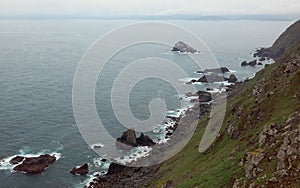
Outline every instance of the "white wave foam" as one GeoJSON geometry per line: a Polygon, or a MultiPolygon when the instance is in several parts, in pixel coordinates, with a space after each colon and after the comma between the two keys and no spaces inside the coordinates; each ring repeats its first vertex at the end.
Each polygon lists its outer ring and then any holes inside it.
{"type": "Polygon", "coordinates": [[[90,186],[88,185],[95,179],[97,174],[94,173],[93,175],[87,175],[88,179],[87,177],[83,182],[78,184],[73,187],[75,188],[81,188],[86,186],[90,186]]]}
{"type": "Polygon", "coordinates": [[[217,88],[219,89],[215,88],[211,88],[213,89],[206,92],[213,93],[219,93],[226,92],[226,88],[217,88]]]}
{"type": "Polygon", "coordinates": [[[186,82],[184,83],[189,82],[192,80],[197,80],[200,78],[191,77],[188,77],[184,78],[178,79],[178,81],[182,82],[186,82]]]}
{"type": "Polygon", "coordinates": [[[31,153],[26,153],[22,148],[20,151],[19,149],[19,154],[18,154],[4,158],[0,160],[0,170],[8,170],[12,172],[14,171],[13,168],[21,163],[21,162],[16,164],[12,164],[11,165],[10,160],[17,156],[20,156],[28,158],[31,157],[37,157],[44,154],[48,154],[54,156],[58,161],[61,157],[61,153],[56,152],[52,152],[50,153],[46,151],[48,150],[44,150],[35,154],[31,153]]]}
{"type": "Polygon", "coordinates": [[[175,54],[186,55],[187,54],[192,55],[193,54],[197,55],[204,54],[200,51],[198,51],[194,53],[188,52],[173,51],[168,51],[170,52],[164,52],[160,54],[169,55],[175,54]]]}
{"type": "Polygon", "coordinates": [[[233,85],[235,83],[230,83],[227,81],[223,81],[221,82],[215,82],[213,83],[218,84],[226,86],[233,85]]]}
{"type": "Polygon", "coordinates": [[[95,149],[100,149],[104,147],[105,146],[101,143],[94,143],[96,144],[92,144],[90,147],[90,148],[95,149]]]}
{"type": "Polygon", "coordinates": [[[106,158],[99,157],[101,158],[94,158],[93,161],[94,166],[99,168],[100,167],[103,169],[108,169],[110,162],[110,161],[106,159],[107,160],[105,161],[101,161],[106,158]]]}
{"type": "Polygon", "coordinates": [[[140,147],[133,148],[131,152],[133,152],[129,155],[124,155],[126,156],[116,158],[115,160],[119,163],[124,165],[131,162],[136,161],[140,158],[144,157],[149,156],[149,154],[152,149],[151,147],[145,146],[138,146],[140,147]]]}

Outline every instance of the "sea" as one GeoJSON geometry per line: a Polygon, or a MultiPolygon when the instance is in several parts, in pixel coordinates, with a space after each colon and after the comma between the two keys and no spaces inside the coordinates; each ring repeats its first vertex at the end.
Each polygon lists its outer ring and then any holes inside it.
{"type": "MultiPolygon", "coordinates": [[[[75,120],[72,103],[72,94],[73,82],[77,68],[83,56],[93,43],[103,35],[117,28],[133,23],[144,22],[143,20],[109,20],[87,19],[21,20],[0,20],[0,163],[0,188],[23,188],[82,187],[90,181],[96,173],[105,173],[110,163],[100,161],[105,156],[99,156],[83,138],[75,120]],[[35,156],[46,153],[53,154],[59,159],[42,173],[37,175],[28,175],[13,171],[13,167],[8,161],[15,155],[35,156]],[[75,176],[69,173],[71,168],[89,162],[90,172],[85,176],[75,176]]],[[[250,20],[236,21],[198,21],[162,20],[158,22],[175,24],[193,33],[204,41],[215,57],[220,66],[225,66],[241,80],[252,77],[264,66],[246,67],[240,67],[241,61],[248,61],[253,59],[252,55],[257,48],[270,46],[279,35],[290,25],[293,21],[254,21],[250,20]]],[[[103,73],[99,76],[95,92],[96,107],[99,116],[111,135],[115,138],[120,137],[125,129],[115,116],[110,100],[111,86],[118,73],[132,61],[137,58],[156,57],[169,59],[185,70],[190,76],[183,78],[171,73],[166,73],[177,79],[179,84],[184,84],[192,78],[198,78],[202,75],[196,73],[195,68],[188,63],[187,55],[170,52],[171,47],[152,44],[146,44],[134,47],[113,57],[103,73]]],[[[182,94],[178,94],[170,84],[156,78],[143,80],[137,83],[128,96],[130,109],[135,117],[141,120],[146,120],[150,116],[149,103],[152,99],[159,97],[164,100],[169,114],[176,113],[180,107],[179,100],[182,94]]],[[[160,135],[155,131],[147,133],[158,142],[160,135]]],[[[198,84],[197,89],[205,89],[205,85],[198,84]]],[[[99,133],[99,138],[104,137],[107,132],[99,133]]],[[[171,35],[162,30],[162,35],[171,35]]],[[[157,125],[153,125],[153,129],[157,128],[157,125]]],[[[272,63],[269,61],[262,64],[272,63]]],[[[145,147],[140,149],[146,151],[145,147]]]]}

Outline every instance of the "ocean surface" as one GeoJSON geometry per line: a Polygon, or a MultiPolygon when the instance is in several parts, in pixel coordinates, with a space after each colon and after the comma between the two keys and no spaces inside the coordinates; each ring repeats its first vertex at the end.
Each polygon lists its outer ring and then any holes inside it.
{"type": "MultiPolygon", "coordinates": [[[[82,187],[88,180],[90,176],[74,176],[69,173],[70,169],[86,162],[90,164],[90,174],[107,169],[108,165],[99,162],[99,157],[83,139],[76,125],[72,107],[72,85],[76,69],[84,53],[94,41],[102,35],[117,27],[136,22],[129,20],[0,20],[0,158],[0,187],[6,188],[65,187],[82,187]],[[7,163],[9,157],[20,154],[29,156],[42,153],[53,153],[61,157],[43,173],[38,175],[27,175],[12,171],[12,166],[7,163]]],[[[271,45],[274,41],[292,22],[280,21],[163,21],[179,25],[189,30],[201,38],[207,45],[213,53],[221,66],[226,66],[241,80],[252,76],[264,66],[248,67],[241,67],[240,63],[244,60],[249,60],[253,59],[251,55],[258,47],[271,45]]],[[[137,46],[112,58],[104,73],[99,76],[95,93],[97,111],[103,123],[114,137],[119,137],[124,129],[116,119],[111,106],[109,89],[115,77],[128,63],[136,58],[140,58],[152,56],[166,58],[175,62],[187,72],[191,78],[200,76],[189,63],[185,63],[189,59],[184,55],[169,52],[169,47],[152,44],[148,44],[141,47],[137,46]]],[[[169,84],[156,79],[146,79],[136,85],[129,96],[132,113],[137,118],[143,120],[149,116],[148,104],[151,99],[159,97],[165,100],[169,110],[175,110],[179,107],[178,100],[179,96],[169,84]]],[[[188,78],[177,78],[183,84],[189,80],[188,78]]],[[[157,134],[149,133],[153,139],[158,139],[157,134]]],[[[206,87],[202,85],[198,85],[200,90],[206,87]]]]}

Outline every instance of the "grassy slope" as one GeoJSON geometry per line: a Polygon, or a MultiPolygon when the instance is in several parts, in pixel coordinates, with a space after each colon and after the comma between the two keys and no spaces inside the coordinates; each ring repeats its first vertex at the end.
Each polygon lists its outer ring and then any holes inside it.
{"type": "MultiPolygon", "coordinates": [[[[262,131],[263,127],[274,122],[281,123],[285,121],[293,111],[300,110],[299,100],[295,97],[295,93],[299,91],[300,77],[299,73],[289,76],[282,75],[279,70],[284,68],[284,63],[291,60],[292,56],[300,56],[300,44],[287,55],[278,60],[276,63],[266,66],[263,70],[256,74],[255,78],[246,83],[240,85],[232,92],[228,98],[226,115],[219,138],[214,143],[212,147],[204,154],[198,152],[197,148],[207,123],[207,117],[199,121],[198,128],[193,137],[184,149],[175,156],[166,162],[162,164],[152,181],[150,187],[159,187],[168,181],[177,187],[232,187],[234,179],[245,177],[244,167],[239,165],[241,158],[245,157],[247,152],[259,149],[258,140],[258,134],[262,131]],[[264,94],[272,90],[276,92],[270,97],[263,97],[263,101],[258,104],[254,100],[258,98],[252,95],[254,86],[263,84],[265,89],[264,94]],[[229,124],[240,127],[241,133],[238,139],[230,139],[226,130],[229,124]],[[241,107],[242,115],[238,119],[232,112],[233,108],[238,108],[241,107]],[[260,113],[262,118],[257,120],[260,113]]],[[[259,184],[259,177],[265,176],[270,177],[272,172],[276,169],[276,164],[271,162],[261,164],[268,166],[268,170],[261,172],[255,181],[259,184]]]]}

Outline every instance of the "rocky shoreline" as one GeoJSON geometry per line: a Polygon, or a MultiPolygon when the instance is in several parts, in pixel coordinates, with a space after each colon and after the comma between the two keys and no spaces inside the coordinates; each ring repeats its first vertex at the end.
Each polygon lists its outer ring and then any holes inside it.
{"type": "MultiPolygon", "coordinates": [[[[220,105],[226,97],[227,93],[231,91],[235,86],[235,84],[239,84],[235,76],[236,81],[230,85],[224,86],[226,85],[221,86],[224,92],[216,93],[205,91],[199,91],[195,93],[186,93],[185,96],[190,97],[197,97],[190,100],[195,104],[193,106],[181,112],[181,113],[178,117],[168,116],[166,117],[170,119],[175,123],[172,125],[168,125],[165,129],[166,133],[164,138],[168,139],[166,143],[162,144],[155,144],[151,145],[152,150],[150,151],[149,155],[138,159],[137,161],[133,161],[129,164],[123,165],[112,163],[110,165],[107,174],[96,176],[86,187],[92,188],[117,187],[141,187],[146,186],[159,167],[159,165],[144,167],[128,167],[131,166],[142,166],[146,164],[159,164],[166,155],[170,149],[170,147],[179,143],[185,138],[193,133],[195,126],[200,118],[211,112],[212,105],[220,105]],[[155,157],[150,157],[155,153],[155,157]]],[[[122,137],[117,140],[121,140],[132,147],[138,145],[134,131],[129,129],[123,133],[122,137]]],[[[227,68],[220,69],[208,69],[211,71],[220,71],[225,73],[227,68]]]]}

